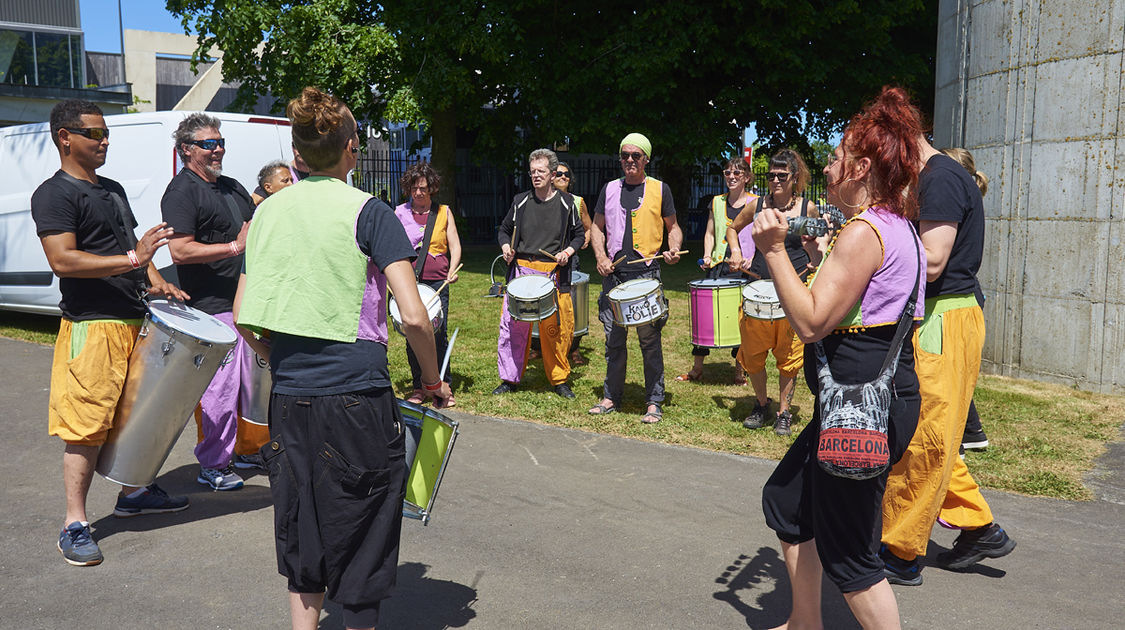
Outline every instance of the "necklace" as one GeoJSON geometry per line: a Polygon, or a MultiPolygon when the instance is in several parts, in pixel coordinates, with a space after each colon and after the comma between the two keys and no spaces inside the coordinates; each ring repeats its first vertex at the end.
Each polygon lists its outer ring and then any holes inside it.
{"type": "Polygon", "coordinates": [[[789,201],[784,208],[778,207],[775,201],[772,192],[770,198],[771,205],[776,208],[781,212],[786,212],[792,209],[795,205],[797,201],[797,195],[792,195],[789,201]]]}

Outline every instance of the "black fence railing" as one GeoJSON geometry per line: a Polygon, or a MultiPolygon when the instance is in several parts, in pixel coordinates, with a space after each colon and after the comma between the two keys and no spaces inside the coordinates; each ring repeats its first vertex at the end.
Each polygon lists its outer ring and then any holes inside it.
{"type": "MultiPolygon", "coordinates": [[[[455,214],[459,217],[458,226],[462,239],[468,243],[481,243],[494,241],[498,226],[516,193],[532,188],[526,170],[476,164],[471,161],[467,150],[459,149],[456,156],[457,164],[455,214]]],[[[369,150],[361,154],[353,180],[354,185],[377,196],[385,190],[392,205],[400,203],[406,198],[399,186],[399,177],[416,158],[406,158],[399,152],[369,150]]],[[[677,207],[677,214],[686,238],[694,240],[702,238],[712,196],[727,192],[719,163],[697,165],[691,173],[687,207],[677,207]]],[[[621,175],[619,160],[614,156],[560,154],[560,159],[568,164],[574,176],[571,191],[585,198],[592,207],[603,184],[621,175]]],[[[824,197],[824,176],[820,171],[814,171],[805,197],[818,202],[824,197]]],[[[755,173],[754,186],[759,193],[768,190],[763,170],[755,173]]],[[[660,163],[658,159],[648,166],[647,171],[653,177],[660,178],[660,163]]]]}

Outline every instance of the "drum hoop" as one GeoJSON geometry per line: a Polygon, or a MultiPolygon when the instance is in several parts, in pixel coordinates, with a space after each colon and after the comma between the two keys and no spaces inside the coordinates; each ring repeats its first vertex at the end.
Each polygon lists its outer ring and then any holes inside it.
{"type": "MultiPolygon", "coordinates": [[[[216,339],[205,339],[197,336],[188,331],[182,329],[175,326],[171,323],[165,321],[154,314],[150,307],[145,316],[146,323],[150,322],[155,325],[161,330],[170,336],[182,339],[189,339],[208,348],[218,345],[237,343],[239,336],[236,332],[228,328],[224,325],[223,330],[230,332],[233,337],[228,341],[216,339]]],[[[193,309],[204,315],[214,318],[214,316],[203,312],[197,309],[193,309]]],[[[166,299],[163,302],[167,303],[166,299]]]]}

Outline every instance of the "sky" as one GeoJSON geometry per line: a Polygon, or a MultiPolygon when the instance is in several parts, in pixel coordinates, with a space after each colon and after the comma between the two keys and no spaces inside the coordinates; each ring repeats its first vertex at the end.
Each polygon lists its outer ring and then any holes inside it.
{"type": "MultiPolygon", "coordinates": [[[[85,46],[87,51],[120,53],[121,49],[118,13],[118,0],[80,0],[81,26],[85,35],[85,46]]],[[[166,10],[163,0],[120,0],[122,22],[125,29],[132,29],[179,33],[183,32],[180,22],[166,10]]]]}

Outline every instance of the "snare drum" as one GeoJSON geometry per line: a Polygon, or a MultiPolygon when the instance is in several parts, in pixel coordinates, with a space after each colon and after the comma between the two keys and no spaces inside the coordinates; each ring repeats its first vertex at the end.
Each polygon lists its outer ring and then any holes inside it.
{"type": "Polygon", "coordinates": [[[738,321],[738,315],[742,297],[743,282],[737,279],[704,279],[689,282],[692,345],[709,348],[726,348],[740,345],[740,333],[738,321]]]}
{"type": "Polygon", "coordinates": [[[660,281],[654,278],[639,278],[622,283],[609,291],[607,295],[613,319],[617,325],[625,327],[634,327],[654,322],[666,316],[669,311],[664,297],[660,281]]]}
{"type": "Polygon", "coordinates": [[[242,419],[249,423],[264,426],[268,425],[268,413],[270,397],[272,386],[272,376],[268,362],[250,349],[248,353],[252,356],[249,367],[250,375],[248,384],[249,396],[249,402],[246,409],[242,409],[242,419]]]}
{"type": "Polygon", "coordinates": [[[459,423],[431,408],[399,400],[398,405],[405,424],[405,461],[408,472],[408,478],[402,516],[419,520],[428,524],[439,487],[459,431],[459,423]]]}
{"type": "MultiPolygon", "coordinates": [[[[417,287],[423,306],[428,304],[427,313],[435,331],[439,329],[444,318],[444,315],[440,298],[434,298],[438,291],[425,284],[419,283],[417,287]]],[[[394,330],[401,335],[406,336],[402,326],[402,319],[395,297],[391,296],[389,300],[389,312],[394,330]]]]}
{"type": "Polygon", "coordinates": [[[513,279],[507,286],[507,310],[515,320],[527,322],[537,322],[555,313],[558,308],[556,291],[554,282],[548,276],[530,275],[526,275],[513,279]]]}
{"type": "Polygon", "coordinates": [[[152,483],[205,391],[227,355],[235,345],[238,335],[230,326],[206,313],[179,303],[165,300],[152,300],[130,357],[127,375],[111,429],[98,457],[96,471],[109,480],[127,486],[143,487],[152,483]]]}
{"type": "Polygon", "coordinates": [[[746,285],[742,290],[742,307],[745,314],[749,317],[766,320],[774,320],[784,318],[785,314],[782,309],[772,280],[759,280],[746,285]]]}

